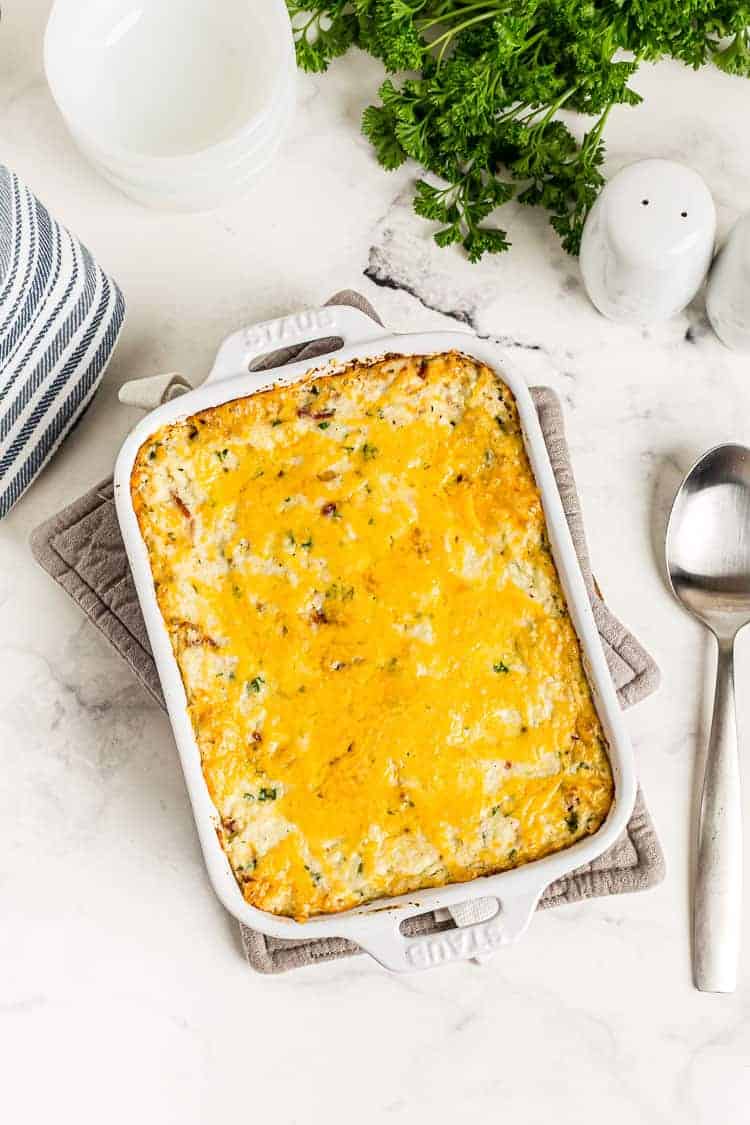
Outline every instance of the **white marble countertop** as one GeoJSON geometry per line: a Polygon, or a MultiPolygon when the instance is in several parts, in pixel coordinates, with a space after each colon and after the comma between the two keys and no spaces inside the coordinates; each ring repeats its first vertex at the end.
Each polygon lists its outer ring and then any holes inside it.
{"type": "MultiPolygon", "coordinates": [[[[697,745],[704,744],[714,656],[704,635],[672,602],[659,575],[665,513],[681,474],[698,453],[719,440],[750,440],[750,378],[747,361],[726,351],[708,332],[699,300],[686,314],[648,331],[610,324],[597,315],[582,294],[576,262],[563,254],[542,216],[523,210],[510,216],[514,251],[476,267],[430,243],[427,225],[410,214],[406,192],[413,169],[383,174],[358,130],[359,115],[379,80],[378,66],[362,56],[341,60],[324,80],[300,77],[297,119],[281,156],[247,198],[211,215],[177,216],[147,212],[107,187],[78,156],[52,103],[41,73],[41,41],[49,0],[7,6],[0,32],[0,135],[2,154],[120,282],[130,307],[123,338],[93,407],[52,465],[0,528],[0,734],[4,779],[0,792],[0,1046],[7,1120],[201,1123],[265,1116],[279,1122],[447,1122],[460,1116],[573,1125],[584,1113],[614,1125],[745,1121],[750,1093],[750,954],[745,956],[736,995],[702,996],[691,987],[689,952],[689,851],[697,745]],[[277,978],[256,977],[241,959],[237,932],[208,887],[168,723],[105,642],[30,558],[28,535],[35,525],[110,472],[116,450],[136,417],[116,402],[119,384],[139,375],[175,368],[199,382],[223,336],[240,325],[319,303],[342,286],[362,289],[394,330],[466,324],[505,341],[509,363],[562,392],[596,573],[613,608],[660,660],[664,681],[660,694],[627,714],[643,785],[668,857],[668,880],[649,894],[588,902],[538,915],[523,942],[480,967],[467,963],[408,977],[388,976],[366,957],[277,978]]],[[[750,82],[662,64],[638,76],[645,106],[614,111],[608,131],[610,170],[638,156],[665,156],[691,163],[709,181],[723,226],[750,203],[750,148],[745,144],[750,82]]],[[[737,673],[742,718],[747,719],[750,655],[744,650],[737,673]]]]}

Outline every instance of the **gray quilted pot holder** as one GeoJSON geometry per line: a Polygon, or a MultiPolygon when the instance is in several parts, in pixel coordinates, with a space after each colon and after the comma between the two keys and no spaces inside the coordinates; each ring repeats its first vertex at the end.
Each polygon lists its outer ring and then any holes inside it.
{"type": "MultiPolygon", "coordinates": [[[[35,530],[30,541],[35,558],[56,580],[125,659],[148,692],[164,707],[161,690],[120,534],[113,501],[112,480],[102,483],[35,530]]],[[[580,504],[568,452],[561,406],[557,395],[549,388],[539,387],[531,389],[571,532],[582,567],[604,651],[622,708],[629,707],[657,690],[660,674],[654,661],[604,604],[596,589],[587,550],[580,504]]],[[[664,879],[664,857],[640,789],[633,813],[624,835],[604,855],[548,886],[539,908],[559,905],[586,898],[647,889],[664,879]]],[[[271,938],[241,926],[243,944],[249,964],[259,972],[276,973],[362,952],[351,940],[330,938],[299,941],[271,938]]],[[[409,935],[425,934],[454,927],[456,923],[445,911],[426,914],[408,922],[409,935]]],[[[336,345],[330,340],[268,356],[262,366],[271,368],[298,358],[312,358],[336,345]]],[[[378,320],[376,312],[360,295],[348,291],[336,295],[329,303],[352,303],[378,320]]]]}

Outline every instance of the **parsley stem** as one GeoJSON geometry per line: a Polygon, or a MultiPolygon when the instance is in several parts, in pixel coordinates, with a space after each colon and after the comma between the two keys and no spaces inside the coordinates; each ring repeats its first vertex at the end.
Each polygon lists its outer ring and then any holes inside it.
{"type": "Polygon", "coordinates": [[[486,11],[488,17],[494,16],[500,13],[510,11],[508,5],[491,5],[492,10],[488,11],[488,0],[474,0],[470,3],[462,4],[454,0],[450,0],[449,5],[443,7],[443,11],[429,19],[421,19],[416,21],[417,26],[421,32],[439,24],[446,24],[451,21],[463,18],[467,13],[479,10],[486,11]],[[446,10],[447,7],[454,10],[446,10]]]}
{"type": "Polygon", "coordinates": [[[567,89],[548,109],[546,113],[538,124],[542,129],[563,106],[568,99],[576,92],[577,86],[572,86],[567,89]]]}
{"type": "Polygon", "coordinates": [[[610,102],[601,115],[598,122],[592,131],[588,133],[584,139],[584,143],[594,145],[598,144],[607,121],[609,114],[613,107],[614,102],[610,102]]]}
{"type": "Polygon", "coordinates": [[[443,43],[437,55],[437,65],[440,66],[444,58],[446,51],[454,37],[467,28],[489,19],[494,19],[497,13],[494,11],[489,11],[473,17],[467,20],[455,27],[449,29],[430,43],[430,49],[434,50],[437,45],[443,43]]]}

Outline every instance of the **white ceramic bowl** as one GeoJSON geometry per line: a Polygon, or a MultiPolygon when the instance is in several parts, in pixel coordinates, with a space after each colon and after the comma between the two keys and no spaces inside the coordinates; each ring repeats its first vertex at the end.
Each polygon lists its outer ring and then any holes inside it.
{"type": "Polygon", "coordinates": [[[181,209],[200,209],[214,205],[245,187],[277,150],[290,117],[294,100],[295,64],[291,26],[283,0],[151,0],[56,0],[45,34],[45,67],[51,92],[77,144],[99,171],[123,191],[146,204],[181,209]]]}

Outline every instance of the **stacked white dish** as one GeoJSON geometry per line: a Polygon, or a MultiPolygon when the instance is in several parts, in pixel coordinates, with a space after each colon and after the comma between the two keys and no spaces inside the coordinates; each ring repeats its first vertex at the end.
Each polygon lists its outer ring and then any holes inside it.
{"type": "Polygon", "coordinates": [[[129,196],[149,206],[181,210],[206,210],[241,192],[274,155],[280,145],[293,110],[296,67],[291,27],[284,0],[150,0],[147,5],[131,0],[56,0],[45,35],[45,69],[52,94],[79,148],[103,176],[129,196]]]}

